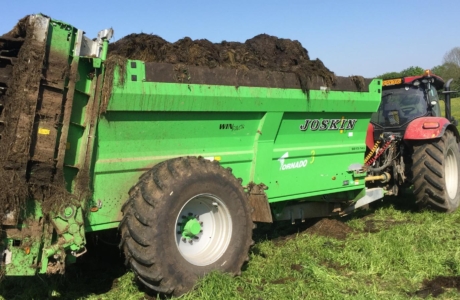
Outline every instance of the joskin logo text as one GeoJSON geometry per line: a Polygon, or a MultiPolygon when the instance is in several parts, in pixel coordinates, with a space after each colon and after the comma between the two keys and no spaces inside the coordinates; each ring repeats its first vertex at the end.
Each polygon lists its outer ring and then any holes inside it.
{"type": "Polygon", "coordinates": [[[304,124],[300,124],[300,130],[303,131],[309,130],[313,131],[338,130],[353,130],[358,119],[321,119],[323,120],[315,119],[306,119],[304,124]]]}

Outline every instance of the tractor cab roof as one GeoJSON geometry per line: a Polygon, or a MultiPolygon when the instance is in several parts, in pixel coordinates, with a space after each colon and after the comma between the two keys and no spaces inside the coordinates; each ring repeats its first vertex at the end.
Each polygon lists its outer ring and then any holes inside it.
{"type": "Polygon", "coordinates": [[[439,90],[439,89],[443,88],[444,84],[444,80],[440,77],[434,74],[429,70],[426,70],[423,75],[415,76],[411,76],[392,79],[383,80],[383,88],[395,87],[399,85],[403,86],[406,85],[412,85],[417,86],[423,83],[427,83],[429,82],[433,84],[435,88],[439,90]]]}

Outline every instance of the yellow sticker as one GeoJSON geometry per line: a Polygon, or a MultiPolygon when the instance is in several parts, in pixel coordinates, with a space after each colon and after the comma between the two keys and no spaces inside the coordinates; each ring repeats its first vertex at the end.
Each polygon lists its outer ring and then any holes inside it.
{"type": "Polygon", "coordinates": [[[220,156],[216,156],[214,157],[204,157],[204,159],[211,161],[221,161],[222,158],[220,156]]]}
{"type": "MultiPolygon", "coordinates": [[[[344,116],[342,116],[341,123],[340,124],[340,128],[344,128],[343,127],[344,119],[344,116]]],[[[341,129],[340,131],[341,135],[344,131],[345,130],[341,129]]]]}
{"type": "Polygon", "coordinates": [[[38,130],[38,134],[48,135],[50,134],[50,130],[49,129],[39,128],[38,130]]]}
{"type": "Polygon", "coordinates": [[[402,79],[400,78],[398,79],[394,79],[384,80],[382,84],[383,86],[387,86],[400,84],[402,83],[402,79]]]}

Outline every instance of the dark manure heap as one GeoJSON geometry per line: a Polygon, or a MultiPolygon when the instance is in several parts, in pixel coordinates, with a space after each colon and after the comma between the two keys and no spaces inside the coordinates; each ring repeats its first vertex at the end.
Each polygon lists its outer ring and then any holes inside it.
{"type": "Polygon", "coordinates": [[[247,40],[243,43],[224,41],[220,43],[213,43],[205,39],[193,40],[187,37],[172,43],[168,42],[159,36],[141,33],[142,34],[131,34],[110,45],[109,49],[108,70],[111,60],[129,59],[181,65],[206,67],[211,69],[220,68],[248,71],[253,70],[278,72],[295,74],[303,91],[307,93],[310,88],[312,79],[321,78],[324,85],[329,87],[333,86],[336,78],[333,72],[328,69],[319,59],[311,60],[306,49],[297,41],[279,38],[265,34],[261,34],[247,40]]]}

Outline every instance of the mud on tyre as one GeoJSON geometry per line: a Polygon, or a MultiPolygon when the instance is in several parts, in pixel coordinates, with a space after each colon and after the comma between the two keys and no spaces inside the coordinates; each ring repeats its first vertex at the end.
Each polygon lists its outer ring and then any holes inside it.
{"type": "Polygon", "coordinates": [[[417,202],[421,208],[427,208],[444,212],[453,212],[458,208],[460,201],[460,190],[458,186],[460,175],[460,158],[459,147],[455,136],[451,131],[447,130],[441,138],[430,141],[424,141],[414,145],[414,152],[412,157],[413,163],[412,170],[413,176],[414,192],[417,202]]]}
{"type": "Polygon", "coordinates": [[[183,157],[162,162],[143,175],[138,182],[129,192],[129,199],[122,208],[124,216],[120,225],[122,240],[120,245],[126,256],[126,263],[133,271],[139,281],[152,290],[166,294],[180,295],[190,290],[200,277],[211,271],[216,270],[236,275],[240,274],[243,263],[248,260],[248,253],[252,240],[252,228],[251,211],[243,188],[240,183],[229,170],[223,168],[218,164],[201,158],[183,157]]]}

